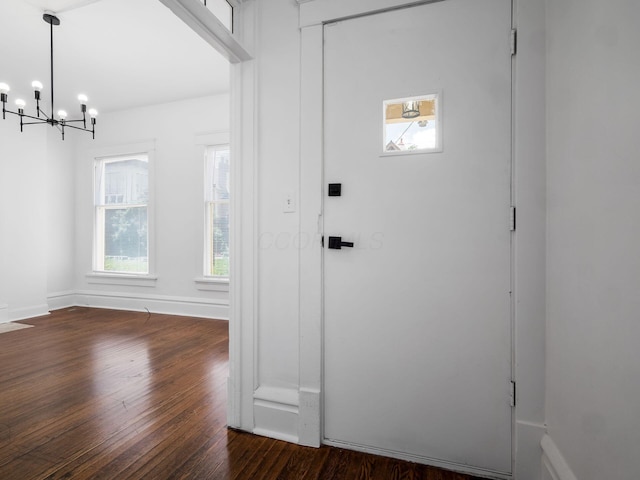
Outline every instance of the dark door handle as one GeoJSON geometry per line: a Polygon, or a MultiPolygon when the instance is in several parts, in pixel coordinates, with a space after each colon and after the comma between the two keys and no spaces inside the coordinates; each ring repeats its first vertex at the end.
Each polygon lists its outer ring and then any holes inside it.
{"type": "Polygon", "coordinates": [[[355,243],[351,242],[344,242],[342,241],[342,237],[334,237],[330,236],[329,238],[328,247],[330,249],[340,249],[343,247],[353,247],[355,243]]]}

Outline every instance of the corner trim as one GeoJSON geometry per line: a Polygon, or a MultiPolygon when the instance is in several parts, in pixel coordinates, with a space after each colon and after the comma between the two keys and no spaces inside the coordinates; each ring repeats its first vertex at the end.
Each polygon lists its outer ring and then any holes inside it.
{"type": "Polygon", "coordinates": [[[550,477],[554,480],[577,480],[577,478],[572,471],[552,438],[547,434],[545,434],[542,439],[541,444],[543,451],[542,460],[544,468],[546,469],[550,477]]]}

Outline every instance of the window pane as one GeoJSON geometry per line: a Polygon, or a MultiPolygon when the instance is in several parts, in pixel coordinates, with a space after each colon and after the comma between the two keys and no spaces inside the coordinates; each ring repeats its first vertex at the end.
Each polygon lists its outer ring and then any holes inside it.
{"type": "Polygon", "coordinates": [[[233,8],[231,6],[226,0],[204,0],[203,2],[206,6],[220,21],[228,30],[232,31],[233,8]]]}
{"type": "Polygon", "coordinates": [[[383,106],[384,114],[384,128],[383,151],[388,152],[417,151],[434,151],[440,149],[439,112],[438,95],[433,94],[423,96],[385,101],[383,106]]]}
{"type": "Polygon", "coordinates": [[[211,276],[229,277],[229,214],[230,208],[229,204],[230,192],[230,151],[228,146],[224,145],[207,147],[206,166],[205,200],[206,216],[205,228],[206,234],[205,263],[204,275],[211,276]]]}
{"type": "Polygon", "coordinates": [[[212,274],[215,276],[229,276],[229,203],[219,203],[214,206],[213,241],[213,257],[212,274]]]}
{"type": "Polygon", "coordinates": [[[104,204],[145,204],[148,199],[148,161],[136,158],[109,162],[105,162],[104,169],[105,182],[104,189],[104,204]]]}
{"type": "Polygon", "coordinates": [[[230,152],[228,147],[221,148],[217,147],[213,147],[208,151],[207,180],[208,182],[206,194],[206,200],[211,201],[228,200],[230,189],[230,152]]]}
{"type": "Polygon", "coordinates": [[[143,207],[119,208],[107,208],[104,213],[104,271],[139,273],[148,273],[148,233],[147,206],[143,207]]]}

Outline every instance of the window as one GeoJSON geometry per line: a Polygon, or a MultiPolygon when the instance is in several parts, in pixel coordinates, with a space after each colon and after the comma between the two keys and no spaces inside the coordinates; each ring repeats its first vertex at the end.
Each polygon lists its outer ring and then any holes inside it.
{"type": "Polygon", "coordinates": [[[149,190],[149,158],[147,154],[135,154],[100,158],[95,160],[94,179],[95,234],[94,245],[94,271],[99,272],[137,274],[149,274],[149,237],[148,212],[149,190]]]}
{"type": "Polygon", "coordinates": [[[229,31],[233,32],[233,7],[229,1],[225,0],[203,0],[204,5],[214,14],[217,18],[229,31]]]}
{"type": "Polygon", "coordinates": [[[389,154],[396,154],[404,152],[420,152],[420,153],[441,151],[441,129],[439,95],[432,94],[416,97],[388,100],[383,103],[384,128],[383,151],[389,154]]]}
{"type": "Polygon", "coordinates": [[[205,165],[205,259],[204,276],[211,277],[229,278],[229,221],[230,207],[229,203],[230,183],[230,150],[228,145],[215,145],[206,148],[205,165]]]}

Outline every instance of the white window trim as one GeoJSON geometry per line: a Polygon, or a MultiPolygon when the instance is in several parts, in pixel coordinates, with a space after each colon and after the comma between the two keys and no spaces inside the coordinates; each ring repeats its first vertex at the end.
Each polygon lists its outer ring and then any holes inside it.
{"type": "MultiPolygon", "coordinates": [[[[202,133],[196,135],[194,141],[195,145],[199,147],[199,152],[198,161],[206,160],[207,148],[211,146],[230,145],[230,132],[226,130],[224,131],[218,131],[202,133]]],[[[207,276],[203,275],[195,278],[194,281],[197,289],[203,291],[220,291],[229,292],[229,277],[223,277],[207,276]]],[[[202,262],[201,271],[204,272],[204,264],[206,256],[206,235],[204,217],[205,219],[205,201],[203,196],[201,204],[202,206],[201,217],[203,220],[202,241],[201,264],[202,262]]]]}
{"type": "Polygon", "coordinates": [[[202,147],[202,152],[206,154],[206,147],[211,146],[224,145],[228,145],[230,142],[230,135],[229,131],[217,131],[215,132],[210,132],[198,134],[195,137],[195,144],[202,147]]]}
{"type": "Polygon", "coordinates": [[[142,274],[113,273],[101,272],[91,272],[86,274],[87,282],[91,284],[115,285],[130,286],[155,287],[158,278],[156,275],[142,274]]]}
{"type": "Polygon", "coordinates": [[[443,133],[442,129],[443,125],[442,116],[442,100],[443,92],[441,89],[428,92],[424,94],[408,97],[384,100],[383,105],[382,121],[383,139],[382,145],[383,151],[379,153],[379,157],[388,157],[438,153],[443,153],[443,133]],[[407,101],[420,100],[432,96],[435,102],[436,144],[435,148],[425,148],[412,150],[394,151],[388,151],[384,150],[387,140],[385,137],[385,108],[387,104],[394,103],[401,103],[407,101]]]}
{"type": "Polygon", "coordinates": [[[155,144],[155,140],[149,140],[135,143],[103,147],[92,149],[88,152],[92,162],[92,198],[92,238],[91,259],[92,271],[85,274],[89,283],[131,286],[154,286],[157,280],[155,254],[155,144]],[[143,274],[99,271],[95,270],[96,252],[96,241],[95,192],[95,161],[107,157],[125,156],[135,154],[144,154],[148,156],[149,196],[147,204],[148,236],[148,272],[143,274]]]}
{"type": "Polygon", "coordinates": [[[203,291],[216,291],[229,292],[229,278],[225,277],[207,277],[203,276],[194,279],[195,284],[197,289],[203,291]]]}

